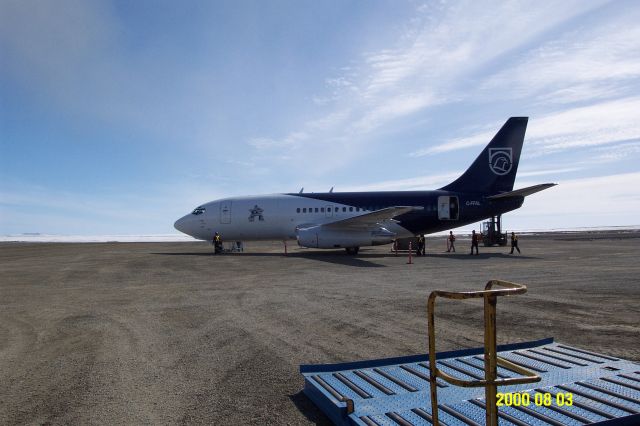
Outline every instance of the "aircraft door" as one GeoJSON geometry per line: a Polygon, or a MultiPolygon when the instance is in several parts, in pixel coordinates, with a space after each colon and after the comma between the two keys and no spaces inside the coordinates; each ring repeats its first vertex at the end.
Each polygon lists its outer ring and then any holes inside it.
{"type": "Polygon", "coordinates": [[[458,220],[459,216],[459,206],[458,197],[452,196],[449,199],[450,220],[458,220]]]}
{"type": "Polygon", "coordinates": [[[332,206],[327,206],[325,207],[326,217],[328,217],[328,218],[333,216],[333,210],[332,206]]]}
{"type": "Polygon", "coordinates": [[[459,216],[459,206],[458,197],[452,196],[439,196],[438,199],[438,218],[441,220],[458,220],[459,216]]]}
{"type": "Polygon", "coordinates": [[[231,223],[231,212],[232,202],[230,201],[222,201],[220,204],[220,223],[223,224],[227,224],[231,223]]]}
{"type": "Polygon", "coordinates": [[[439,197],[438,198],[438,218],[441,220],[448,220],[450,212],[449,207],[449,197],[447,196],[441,196],[439,197]]]}

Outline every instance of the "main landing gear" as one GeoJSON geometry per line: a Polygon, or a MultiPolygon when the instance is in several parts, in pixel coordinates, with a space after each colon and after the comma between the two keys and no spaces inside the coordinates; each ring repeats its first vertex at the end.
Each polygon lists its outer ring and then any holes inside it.
{"type": "Polygon", "coordinates": [[[350,255],[354,255],[354,256],[358,254],[359,248],[360,247],[346,247],[345,249],[347,254],[350,255]]]}

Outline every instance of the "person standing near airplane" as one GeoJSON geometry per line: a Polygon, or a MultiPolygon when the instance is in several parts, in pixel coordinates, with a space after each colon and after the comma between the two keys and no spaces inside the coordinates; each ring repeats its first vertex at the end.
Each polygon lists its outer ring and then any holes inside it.
{"type": "Polygon", "coordinates": [[[425,239],[424,234],[420,234],[417,241],[417,256],[424,256],[425,254],[425,239]]]}
{"type": "Polygon", "coordinates": [[[214,254],[218,254],[222,252],[222,242],[220,234],[217,232],[215,232],[213,240],[214,248],[214,254]]]}
{"type": "Polygon", "coordinates": [[[475,231],[475,230],[472,231],[471,250],[470,255],[473,255],[473,250],[475,246],[476,254],[477,256],[478,254],[478,239],[479,241],[478,235],[475,231]]]}
{"type": "Polygon", "coordinates": [[[518,239],[517,235],[513,232],[511,234],[511,249],[510,254],[513,254],[514,252],[514,248],[518,251],[519,255],[521,252],[518,246],[518,239]]]}
{"type": "Polygon", "coordinates": [[[447,252],[453,251],[453,252],[457,251],[455,249],[454,243],[455,241],[455,237],[453,234],[451,230],[448,239],[448,248],[447,252]]]}

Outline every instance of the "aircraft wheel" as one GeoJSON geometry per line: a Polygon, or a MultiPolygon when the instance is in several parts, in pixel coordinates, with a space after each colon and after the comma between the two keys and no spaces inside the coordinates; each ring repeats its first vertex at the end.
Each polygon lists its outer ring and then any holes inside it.
{"type": "Polygon", "coordinates": [[[347,247],[345,249],[348,255],[357,255],[359,250],[359,247],[347,247]]]}

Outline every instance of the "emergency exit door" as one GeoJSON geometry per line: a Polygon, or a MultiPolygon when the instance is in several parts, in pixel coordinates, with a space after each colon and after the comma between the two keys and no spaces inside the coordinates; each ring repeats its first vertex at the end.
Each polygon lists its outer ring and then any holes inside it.
{"type": "Polygon", "coordinates": [[[232,202],[230,201],[222,201],[220,204],[220,223],[224,224],[228,224],[231,223],[231,212],[232,202]]]}
{"type": "Polygon", "coordinates": [[[438,218],[441,220],[458,220],[459,214],[459,208],[458,197],[452,196],[439,196],[438,199],[438,218]]]}

